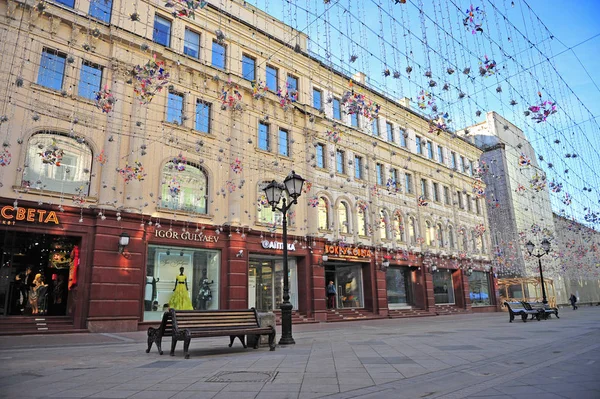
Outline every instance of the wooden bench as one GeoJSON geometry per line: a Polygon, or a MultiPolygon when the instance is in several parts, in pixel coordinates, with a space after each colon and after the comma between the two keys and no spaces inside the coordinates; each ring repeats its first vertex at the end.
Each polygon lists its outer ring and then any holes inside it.
{"type": "Polygon", "coordinates": [[[523,322],[527,321],[529,315],[532,315],[532,318],[536,318],[538,321],[541,319],[541,315],[539,311],[535,310],[530,310],[526,309],[522,302],[504,302],[504,304],[507,308],[509,312],[509,322],[513,323],[512,322],[515,318],[516,315],[520,315],[523,322]]]}
{"type": "MultiPolygon", "coordinates": [[[[180,310],[170,309],[164,313],[161,325],[157,328],[149,327],[148,332],[148,346],[146,353],[150,352],[153,343],[156,344],[159,354],[163,354],[161,347],[163,336],[172,336],[172,341],[170,355],[173,356],[177,342],[181,340],[184,342],[184,351],[185,359],[189,359],[189,345],[192,338],[226,336],[230,337],[229,347],[231,347],[236,337],[240,340],[244,348],[246,348],[245,335],[268,335],[270,351],[275,350],[275,328],[271,326],[267,327],[260,327],[256,310],[253,308],[246,310],[180,310]]],[[[257,339],[253,348],[257,349],[259,340],[257,339]]]]}
{"type": "Polygon", "coordinates": [[[558,308],[552,308],[545,304],[541,302],[528,302],[522,301],[523,305],[526,309],[531,310],[538,311],[543,319],[551,318],[552,313],[559,319],[558,312],[558,308]]]}

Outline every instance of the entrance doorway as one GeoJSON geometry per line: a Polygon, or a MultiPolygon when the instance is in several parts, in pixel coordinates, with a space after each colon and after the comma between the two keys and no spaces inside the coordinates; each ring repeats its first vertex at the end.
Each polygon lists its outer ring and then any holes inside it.
{"type": "MultiPolygon", "coordinates": [[[[249,260],[248,281],[248,301],[249,307],[253,307],[260,311],[272,311],[280,308],[283,298],[283,261],[279,258],[254,258],[249,260]]],[[[298,309],[297,286],[297,271],[295,258],[288,258],[288,272],[290,295],[290,301],[294,309],[298,309]]]]}
{"type": "Polygon", "coordinates": [[[332,280],[336,288],[336,308],[360,308],[364,307],[364,301],[362,268],[362,264],[341,264],[327,265],[325,271],[326,285],[332,280]]]}
{"type": "Polygon", "coordinates": [[[63,316],[67,314],[67,305],[69,290],[69,272],[73,269],[73,265],[79,263],[79,239],[74,237],[56,236],[52,235],[10,231],[0,231],[0,243],[2,247],[0,273],[0,315],[4,316],[23,315],[38,315],[63,316]]]}
{"type": "Polygon", "coordinates": [[[412,292],[411,273],[409,267],[389,267],[386,271],[386,282],[387,290],[388,308],[393,309],[407,307],[412,304],[412,292]]]}

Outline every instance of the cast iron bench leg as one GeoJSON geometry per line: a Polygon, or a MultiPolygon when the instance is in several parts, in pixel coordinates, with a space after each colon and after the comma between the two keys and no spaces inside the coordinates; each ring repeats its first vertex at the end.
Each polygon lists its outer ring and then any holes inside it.
{"type": "Polygon", "coordinates": [[[521,317],[523,322],[527,322],[528,316],[528,314],[526,313],[522,313],[521,317]]]}
{"type": "Polygon", "coordinates": [[[172,340],[171,347],[170,356],[174,356],[175,350],[177,343],[178,340],[176,334],[173,334],[172,336],[172,340]]]}
{"type": "Polygon", "coordinates": [[[232,347],[233,344],[235,339],[235,336],[231,335],[230,338],[230,342],[228,346],[231,347],[232,347]]]}
{"type": "Polygon", "coordinates": [[[509,311],[509,322],[512,323],[514,319],[515,318],[513,313],[509,311]]]}
{"type": "Polygon", "coordinates": [[[269,334],[269,343],[270,351],[274,351],[275,349],[275,331],[273,331],[273,332],[269,334]]]}
{"type": "Polygon", "coordinates": [[[191,340],[191,336],[188,330],[185,330],[184,333],[184,357],[185,359],[189,359],[190,355],[189,354],[189,347],[191,340]]]}
{"type": "Polygon", "coordinates": [[[158,330],[152,327],[149,327],[148,330],[148,336],[147,340],[148,346],[146,352],[147,353],[149,353],[154,342],[155,342],[158,331],[158,330]]]}
{"type": "Polygon", "coordinates": [[[163,355],[162,346],[162,337],[163,337],[159,329],[159,331],[156,338],[155,343],[158,349],[159,354],[162,355],[163,355]]]}

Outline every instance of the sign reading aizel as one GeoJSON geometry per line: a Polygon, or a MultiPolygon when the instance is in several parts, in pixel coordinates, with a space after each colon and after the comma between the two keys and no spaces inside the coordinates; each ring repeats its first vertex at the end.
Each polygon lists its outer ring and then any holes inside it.
{"type": "Polygon", "coordinates": [[[349,246],[345,246],[343,247],[335,245],[325,245],[325,254],[333,257],[348,258],[369,258],[373,255],[370,249],[366,249],[349,246]]]}

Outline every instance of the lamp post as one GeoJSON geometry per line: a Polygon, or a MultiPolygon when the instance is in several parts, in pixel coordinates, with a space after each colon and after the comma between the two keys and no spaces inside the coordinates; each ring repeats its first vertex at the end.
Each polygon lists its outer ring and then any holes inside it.
{"type": "Polygon", "coordinates": [[[538,258],[540,278],[541,286],[542,286],[543,304],[547,305],[548,301],[547,300],[545,287],[542,268],[541,257],[549,253],[550,249],[550,242],[546,238],[541,242],[541,246],[544,252],[542,253],[539,252],[533,253],[535,246],[531,241],[527,241],[526,247],[529,254],[538,258]]]}
{"type": "Polygon", "coordinates": [[[287,213],[291,206],[297,203],[297,198],[301,195],[304,179],[293,171],[285,179],[282,185],[274,180],[264,189],[268,202],[271,206],[273,211],[279,210],[282,214],[283,265],[283,274],[284,278],[283,295],[283,301],[280,307],[282,320],[282,332],[279,345],[295,344],[292,334],[292,305],[289,301],[290,297],[289,292],[288,259],[287,228],[287,213]],[[282,194],[284,189],[291,199],[290,203],[282,194]],[[278,207],[279,201],[282,201],[282,205],[278,207]]]}

